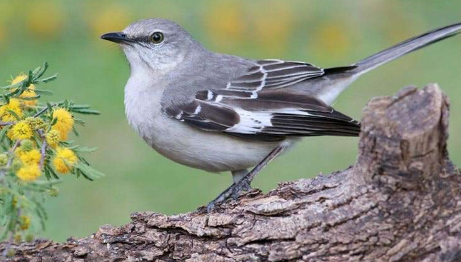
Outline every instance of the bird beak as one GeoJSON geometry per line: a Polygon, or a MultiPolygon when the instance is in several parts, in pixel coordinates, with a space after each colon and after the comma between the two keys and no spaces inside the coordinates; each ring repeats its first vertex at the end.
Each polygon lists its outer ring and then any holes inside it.
{"type": "Polygon", "coordinates": [[[127,37],[125,33],[121,32],[110,32],[112,33],[107,33],[101,36],[101,40],[102,39],[117,43],[129,42],[130,41],[127,37]]]}

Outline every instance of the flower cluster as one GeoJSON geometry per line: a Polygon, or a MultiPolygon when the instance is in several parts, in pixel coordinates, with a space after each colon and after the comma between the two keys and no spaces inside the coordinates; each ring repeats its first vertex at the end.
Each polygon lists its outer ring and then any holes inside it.
{"type": "MultiPolygon", "coordinates": [[[[22,101],[21,101],[24,106],[34,106],[37,104],[37,100],[31,98],[33,98],[37,96],[37,95],[35,91],[35,86],[34,84],[30,84],[26,90],[19,96],[19,98],[26,99],[22,101]],[[31,100],[26,100],[28,99],[30,99],[31,100]]],[[[14,78],[11,82],[12,86],[13,85],[17,84],[25,80],[28,76],[22,73],[21,74],[14,78]]]]}
{"type": "Polygon", "coordinates": [[[91,180],[101,177],[101,173],[91,168],[86,160],[80,154],[93,151],[93,149],[77,146],[69,138],[73,133],[77,134],[75,125],[84,123],[83,120],[75,118],[75,114],[98,114],[98,112],[90,109],[88,105],[77,105],[73,102],[67,100],[58,102],[41,104],[39,98],[44,94],[50,94],[50,92],[37,88],[41,85],[57,78],[55,76],[42,78],[48,66],[46,65],[26,74],[21,74],[11,80],[11,84],[0,88],[4,92],[0,100],[0,146],[4,151],[0,155],[0,209],[7,212],[0,212],[0,241],[9,235],[14,240],[21,240],[21,235],[32,230],[37,230],[37,225],[43,227],[46,215],[41,203],[45,195],[56,196],[58,192],[55,184],[61,180],[60,174],[71,174],[91,180]]]}
{"type": "Polygon", "coordinates": [[[23,110],[21,109],[19,99],[13,98],[11,98],[8,103],[5,104],[0,107],[0,119],[5,122],[9,122],[14,121],[18,118],[21,118],[23,115],[23,110]]]}
{"type": "Polygon", "coordinates": [[[74,124],[74,120],[71,114],[66,110],[62,108],[58,109],[53,112],[53,118],[57,119],[56,123],[53,125],[52,130],[57,130],[60,136],[60,139],[66,140],[70,131],[72,130],[74,124]]]}
{"type": "MultiPolygon", "coordinates": [[[[16,175],[21,181],[28,182],[34,181],[40,177],[41,171],[39,166],[42,156],[36,144],[30,140],[36,133],[49,144],[42,145],[42,147],[50,146],[55,149],[55,156],[53,162],[55,169],[58,173],[67,173],[72,170],[73,165],[77,162],[77,157],[73,151],[67,148],[58,146],[61,141],[65,141],[68,137],[69,133],[73,128],[74,124],[74,119],[70,112],[63,108],[55,108],[52,114],[55,123],[51,127],[45,134],[46,123],[43,119],[32,117],[12,123],[10,128],[7,133],[8,139],[21,145],[17,147],[14,152],[20,167],[16,175]]],[[[9,106],[8,104],[1,106],[3,107],[9,106]]],[[[20,106],[18,110],[22,110],[20,106]]]]}
{"type": "Polygon", "coordinates": [[[73,151],[67,148],[58,147],[56,151],[56,156],[53,161],[54,166],[57,172],[62,173],[66,173],[72,170],[73,165],[77,162],[78,159],[73,151]]]}

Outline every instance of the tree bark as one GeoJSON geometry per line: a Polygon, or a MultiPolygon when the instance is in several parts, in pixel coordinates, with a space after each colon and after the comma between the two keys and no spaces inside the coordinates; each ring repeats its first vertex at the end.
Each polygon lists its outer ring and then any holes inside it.
{"type": "MultiPolygon", "coordinates": [[[[57,243],[46,240],[38,240],[32,243],[11,244],[16,253],[13,257],[3,259],[7,261],[159,261],[218,262],[251,261],[415,261],[436,262],[461,261],[461,175],[448,158],[446,143],[448,135],[448,100],[436,85],[430,85],[421,90],[411,87],[405,88],[393,97],[381,97],[373,99],[364,110],[357,162],[353,167],[327,175],[320,175],[315,178],[280,183],[278,187],[267,194],[254,190],[235,201],[231,201],[208,214],[201,209],[191,213],[169,216],[151,212],[132,213],[132,222],[121,227],[101,226],[98,232],[88,237],[80,239],[70,238],[66,243],[57,243]]],[[[8,245],[4,243],[0,245],[0,252],[8,245]]]]}

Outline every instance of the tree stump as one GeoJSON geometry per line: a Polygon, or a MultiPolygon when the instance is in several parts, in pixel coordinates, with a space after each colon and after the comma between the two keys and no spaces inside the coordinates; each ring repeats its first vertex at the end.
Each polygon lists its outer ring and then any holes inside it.
{"type": "MultiPolygon", "coordinates": [[[[421,261],[429,262],[447,261],[461,261],[461,172],[450,162],[446,148],[449,106],[447,99],[437,85],[432,84],[420,90],[413,87],[405,88],[393,97],[381,97],[373,99],[364,110],[359,146],[360,150],[356,165],[345,170],[314,178],[280,183],[278,187],[267,194],[254,190],[235,201],[231,201],[208,214],[200,210],[190,213],[168,216],[151,212],[132,213],[132,222],[121,227],[101,226],[98,232],[88,237],[80,239],[69,238],[64,244],[40,239],[32,243],[10,244],[16,254],[1,261],[177,261],[200,262],[273,261],[421,261]]],[[[6,248],[7,244],[0,245],[0,251],[6,248]]]]}

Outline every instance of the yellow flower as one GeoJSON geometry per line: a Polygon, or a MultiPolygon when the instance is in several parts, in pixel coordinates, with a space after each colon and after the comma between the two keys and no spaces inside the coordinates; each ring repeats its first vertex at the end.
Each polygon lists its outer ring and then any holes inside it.
{"type": "Polygon", "coordinates": [[[21,216],[20,217],[20,226],[22,230],[27,230],[29,228],[31,221],[30,217],[28,216],[23,216],[25,215],[21,216]]]}
{"type": "Polygon", "coordinates": [[[12,122],[17,120],[13,114],[8,111],[13,111],[18,117],[22,118],[23,114],[22,110],[20,106],[20,102],[19,100],[15,98],[11,98],[8,104],[6,104],[0,107],[0,117],[2,121],[7,122],[12,122]]]}
{"type": "Polygon", "coordinates": [[[23,148],[19,147],[14,151],[15,156],[19,158],[20,158],[21,155],[25,153],[22,149],[23,148]]]}
{"type": "Polygon", "coordinates": [[[57,118],[57,122],[53,125],[52,130],[57,130],[60,134],[60,139],[65,140],[67,139],[68,133],[72,130],[74,122],[74,120],[72,116],[66,109],[60,108],[53,111],[53,118],[57,118]]]}
{"type": "Polygon", "coordinates": [[[25,165],[38,165],[40,161],[41,157],[41,155],[40,151],[36,149],[29,150],[31,151],[21,153],[19,157],[24,164],[25,165]]]}
{"type": "MultiPolygon", "coordinates": [[[[35,97],[36,96],[36,92],[34,90],[36,85],[32,84],[18,97],[23,98],[35,97]]],[[[22,73],[16,77],[12,80],[11,84],[16,84],[26,79],[28,76],[22,73]]],[[[23,104],[27,106],[34,106],[37,104],[37,100],[23,100],[22,103],[23,104]]]]}
{"type": "Polygon", "coordinates": [[[39,167],[37,164],[31,164],[33,165],[28,165],[21,168],[19,170],[16,174],[17,177],[21,180],[26,182],[35,181],[41,174],[39,167]]]}
{"type": "MultiPolygon", "coordinates": [[[[29,76],[25,75],[27,74],[21,73],[11,81],[12,86],[13,85],[16,84],[24,80],[29,76]]],[[[35,89],[35,86],[33,84],[29,85],[33,88],[31,89],[35,89]]]]}
{"type": "Polygon", "coordinates": [[[9,130],[7,135],[13,140],[17,140],[28,139],[32,137],[33,136],[33,132],[29,124],[25,121],[21,121],[17,123],[9,130]]]}
{"type": "Polygon", "coordinates": [[[46,135],[46,140],[49,146],[53,148],[57,146],[60,141],[60,139],[61,135],[60,135],[59,131],[55,130],[50,130],[46,135]]]}
{"type": "Polygon", "coordinates": [[[55,166],[56,171],[63,174],[68,172],[72,170],[72,168],[77,161],[77,157],[73,151],[67,148],[57,148],[57,151],[56,156],[53,160],[54,168],[55,166]]]}
{"type": "Polygon", "coordinates": [[[43,119],[38,117],[27,117],[25,120],[31,127],[34,131],[35,130],[41,127],[44,123],[43,119]]]}
{"type": "MultiPolygon", "coordinates": [[[[36,97],[37,95],[35,91],[30,89],[32,88],[30,86],[29,89],[26,90],[18,97],[23,98],[27,98],[36,97]]],[[[37,99],[33,99],[35,100],[23,100],[21,101],[24,105],[29,107],[37,105],[37,99]]]]}

